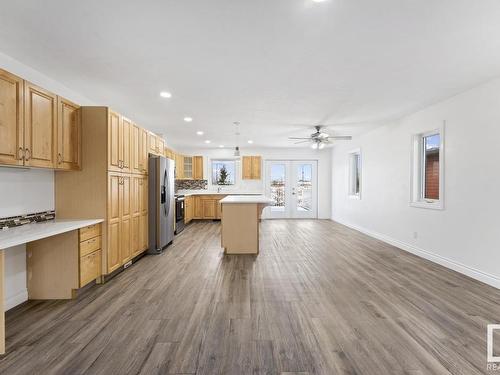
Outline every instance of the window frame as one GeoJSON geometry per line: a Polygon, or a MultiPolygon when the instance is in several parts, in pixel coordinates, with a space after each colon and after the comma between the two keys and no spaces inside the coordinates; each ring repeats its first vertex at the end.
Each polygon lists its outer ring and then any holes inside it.
{"type": "Polygon", "coordinates": [[[347,183],[348,195],[347,193],[349,199],[361,200],[362,190],[362,164],[363,166],[361,149],[360,148],[352,150],[348,153],[348,166],[347,164],[348,185],[347,183]],[[356,186],[355,179],[356,174],[355,167],[358,172],[359,176],[359,188],[357,193],[355,190],[355,184],[356,186]],[[355,156],[358,156],[359,160],[359,166],[354,164],[355,156]]]}
{"type": "Polygon", "coordinates": [[[239,165],[238,164],[239,158],[212,158],[211,157],[209,166],[210,170],[209,169],[210,175],[210,181],[209,181],[211,186],[222,187],[237,187],[238,181],[238,169],[239,165]],[[234,184],[220,185],[213,180],[213,163],[215,162],[233,162],[234,164],[234,184]]]}
{"type": "Polygon", "coordinates": [[[445,140],[444,123],[442,126],[412,135],[412,151],[411,162],[410,185],[410,206],[420,208],[440,210],[444,210],[444,185],[445,147],[445,140]],[[433,135],[440,135],[439,152],[439,199],[424,198],[425,190],[425,160],[424,139],[433,135]]]}

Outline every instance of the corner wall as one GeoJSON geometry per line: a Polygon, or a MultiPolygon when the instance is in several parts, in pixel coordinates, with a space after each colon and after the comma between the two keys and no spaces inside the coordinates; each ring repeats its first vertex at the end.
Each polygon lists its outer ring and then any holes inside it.
{"type": "Polygon", "coordinates": [[[332,219],[411,252],[494,286],[500,289],[500,195],[500,158],[498,154],[500,138],[500,79],[497,79],[377,129],[356,138],[352,141],[334,146],[332,154],[332,219]],[[410,207],[410,164],[412,135],[439,127],[445,120],[444,183],[444,211],[410,207]],[[362,200],[349,199],[347,195],[347,153],[356,148],[360,148],[362,153],[362,200]]]}

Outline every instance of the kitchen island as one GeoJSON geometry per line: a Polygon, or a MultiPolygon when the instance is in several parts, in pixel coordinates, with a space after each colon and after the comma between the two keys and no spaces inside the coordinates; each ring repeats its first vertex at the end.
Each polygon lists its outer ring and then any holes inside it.
{"type": "Polygon", "coordinates": [[[221,208],[221,220],[222,224],[221,233],[221,244],[226,254],[259,254],[259,224],[261,215],[263,208],[272,204],[273,200],[262,195],[231,195],[220,200],[221,208]]]}

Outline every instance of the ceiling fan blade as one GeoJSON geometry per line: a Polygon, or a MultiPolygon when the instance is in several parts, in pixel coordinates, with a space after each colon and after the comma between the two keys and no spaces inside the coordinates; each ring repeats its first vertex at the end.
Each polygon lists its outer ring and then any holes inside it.
{"type": "Polygon", "coordinates": [[[308,137],[288,137],[288,139],[293,140],[309,140],[312,138],[308,137]]]}
{"type": "Polygon", "coordinates": [[[329,138],[331,139],[338,140],[352,140],[352,136],[330,136],[329,138]]]}
{"type": "Polygon", "coordinates": [[[301,140],[303,141],[294,142],[294,144],[298,144],[305,143],[309,142],[309,140],[301,140]]]}

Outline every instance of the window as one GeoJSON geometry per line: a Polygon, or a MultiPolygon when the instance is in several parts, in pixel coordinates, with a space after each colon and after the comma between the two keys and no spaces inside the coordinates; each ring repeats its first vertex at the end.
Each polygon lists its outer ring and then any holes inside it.
{"type": "Polygon", "coordinates": [[[212,168],[212,185],[234,185],[236,180],[236,163],[234,159],[228,160],[212,160],[211,164],[212,168]]]}
{"type": "Polygon", "coordinates": [[[350,198],[361,199],[361,154],[360,150],[356,150],[348,154],[349,156],[348,161],[349,179],[348,194],[350,198]]]}
{"type": "Polygon", "coordinates": [[[413,153],[411,205],[417,207],[440,209],[444,208],[443,207],[443,130],[440,129],[415,135],[414,138],[413,153]]]}

